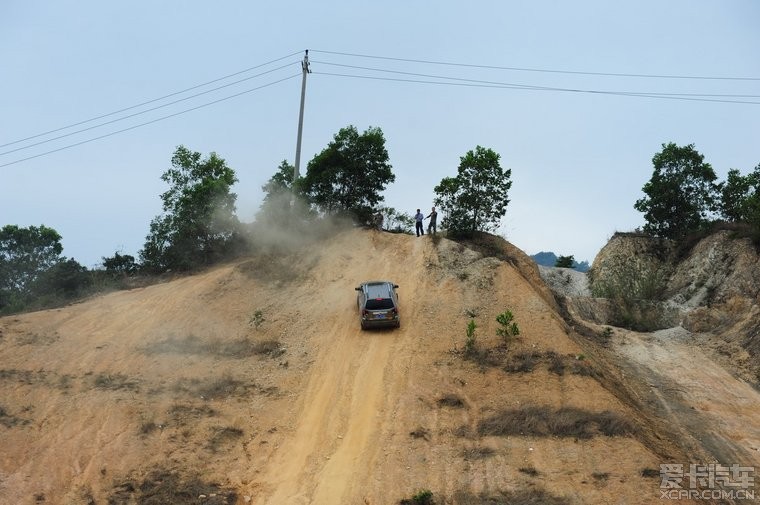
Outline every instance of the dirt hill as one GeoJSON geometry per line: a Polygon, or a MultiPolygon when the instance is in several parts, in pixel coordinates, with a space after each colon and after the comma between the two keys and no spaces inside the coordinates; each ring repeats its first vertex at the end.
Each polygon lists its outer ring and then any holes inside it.
{"type": "MultiPolygon", "coordinates": [[[[677,411],[666,415],[643,368],[632,366],[584,327],[585,337],[566,323],[533,262],[510,244],[494,240],[479,247],[498,257],[484,255],[454,242],[354,229],[289,253],[261,255],[166,283],[102,296],[67,308],[0,318],[0,504],[156,504],[160,503],[257,504],[372,504],[421,503],[429,489],[436,504],[537,503],[560,504],[659,503],[660,463],[709,462],[709,447],[670,424],[677,411]],[[402,326],[399,330],[360,331],[353,287],[369,279],[389,279],[400,285],[402,326]],[[496,316],[508,308],[514,313],[521,335],[506,348],[497,333],[496,316]],[[476,346],[469,355],[464,353],[465,329],[471,317],[476,321],[476,346]]],[[[757,396],[731,388],[730,373],[709,379],[734,397],[721,399],[721,408],[745,393],[751,401],[735,408],[737,416],[750,416],[757,396]]],[[[737,417],[731,426],[713,426],[716,433],[741,433],[744,417],[737,417]]],[[[637,341],[633,355],[649,350],[647,341],[637,341]]],[[[704,393],[705,410],[716,399],[704,393]]],[[[711,360],[691,362],[702,369],[711,360]]]]}

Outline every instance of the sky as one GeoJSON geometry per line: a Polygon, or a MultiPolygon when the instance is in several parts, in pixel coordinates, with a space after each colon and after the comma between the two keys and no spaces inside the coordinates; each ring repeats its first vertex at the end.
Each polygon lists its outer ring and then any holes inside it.
{"type": "Polygon", "coordinates": [[[431,208],[435,187],[442,178],[455,176],[462,155],[480,145],[500,153],[502,167],[511,169],[510,203],[498,233],[530,255],[545,250],[590,261],[615,231],[629,231],[644,224],[643,216],[632,207],[652,173],[652,157],[665,143],[694,144],[722,181],[732,167],[746,174],[760,162],[760,2],[752,0],[522,1],[359,1],[327,0],[320,2],[182,1],[2,0],[0,12],[0,225],[48,225],[62,234],[63,254],[92,269],[116,252],[138,256],[153,218],[161,213],[160,194],[168,188],[160,178],[179,144],[205,155],[215,151],[237,172],[238,218],[251,222],[263,198],[262,187],[284,159],[294,163],[301,87],[301,59],[308,48],[311,72],[307,78],[301,169],[345,126],[382,128],[396,180],[384,191],[385,205],[410,213],[431,208]]]}

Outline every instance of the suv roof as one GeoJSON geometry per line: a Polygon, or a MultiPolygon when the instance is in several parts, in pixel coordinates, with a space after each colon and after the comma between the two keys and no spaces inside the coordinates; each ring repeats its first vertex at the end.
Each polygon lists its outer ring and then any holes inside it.
{"type": "Polygon", "coordinates": [[[393,285],[392,283],[384,281],[375,281],[371,282],[365,283],[365,288],[368,298],[390,298],[392,293],[393,285]]]}

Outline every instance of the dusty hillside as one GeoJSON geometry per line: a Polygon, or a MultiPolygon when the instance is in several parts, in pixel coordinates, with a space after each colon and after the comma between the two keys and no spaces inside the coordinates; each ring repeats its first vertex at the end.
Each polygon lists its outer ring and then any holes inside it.
{"type": "Polygon", "coordinates": [[[590,504],[659,502],[659,463],[688,463],[688,448],[668,435],[645,406],[620,385],[624,380],[596,346],[573,333],[557,313],[534,265],[512,246],[504,245],[504,259],[485,257],[450,241],[354,230],[292,253],[256,257],[172,282],[104,296],[66,308],[0,319],[0,504],[252,503],[257,504],[393,504],[430,489],[437,503],[487,503],[496,496],[521,503],[590,504]],[[368,279],[391,279],[400,285],[402,325],[398,330],[360,332],[352,287],[368,279]],[[506,351],[496,333],[495,316],[509,307],[515,315],[522,334],[506,351]],[[477,351],[468,360],[462,351],[466,324],[472,316],[476,322],[477,351]]]}

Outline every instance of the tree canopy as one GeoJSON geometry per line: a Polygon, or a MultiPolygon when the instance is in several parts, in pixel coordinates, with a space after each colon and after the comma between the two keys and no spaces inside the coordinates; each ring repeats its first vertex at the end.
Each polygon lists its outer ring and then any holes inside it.
{"type": "Polygon", "coordinates": [[[715,183],[717,177],[710,164],[704,161],[704,156],[697,151],[693,144],[681,147],[671,143],[662,145],[662,150],[653,156],[654,173],[642,189],[646,196],[636,201],[633,208],[644,213],[645,221],[644,230],[652,235],[676,239],[681,238],[691,231],[696,231],[709,223],[711,214],[717,210],[719,185],[715,183]]]}
{"type": "Polygon", "coordinates": [[[731,222],[747,222],[760,226],[760,163],[752,172],[744,176],[736,169],[729,170],[726,182],[721,185],[720,211],[723,218],[731,222]]]}
{"type": "Polygon", "coordinates": [[[160,196],[163,202],[163,214],[155,218],[150,225],[150,231],[140,255],[144,267],[151,271],[160,272],[172,269],[184,270],[216,261],[228,254],[237,237],[239,223],[235,213],[236,194],[231,192],[231,188],[237,181],[234,170],[226,165],[226,161],[213,152],[205,158],[183,146],[178,146],[171,160],[172,167],[160,177],[171,187],[160,196]]]}
{"type": "Polygon", "coordinates": [[[380,193],[395,179],[389,159],[382,130],[372,126],[360,134],[355,126],[348,126],[340,130],[324,150],[318,154],[308,163],[306,175],[300,183],[302,192],[318,210],[329,215],[348,214],[361,223],[369,223],[374,209],[383,199],[380,193]]]}
{"type": "Polygon", "coordinates": [[[23,297],[29,295],[33,284],[41,274],[62,260],[61,255],[63,248],[60,242],[62,238],[57,231],[44,225],[23,228],[16,225],[6,225],[0,231],[0,309],[5,304],[9,303],[12,298],[23,297]]]}
{"type": "Polygon", "coordinates": [[[79,295],[93,282],[88,270],[72,258],[68,259],[62,256],[61,236],[52,228],[43,225],[23,228],[16,225],[6,225],[0,231],[0,314],[18,311],[28,308],[38,308],[61,302],[79,295]]]}
{"type": "Polygon", "coordinates": [[[436,195],[435,204],[441,208],[445,216],[442,225],[454,236],[465,236],[476,231],[491,231],[495,229],[504,215],[509,202],[508,192],[512,185],[510,169],[503,169],[500,164],[500,155],[491,149],[478,146],[461,157],[457,177],[445,177],[434,189],[436,195]]]}
{"type": "Polygon", "coordinates": [[[557,259],[554,266],[561,268],[574,268],[576,264],[574,257],[574,255],[560,255],[557,259]]]}

